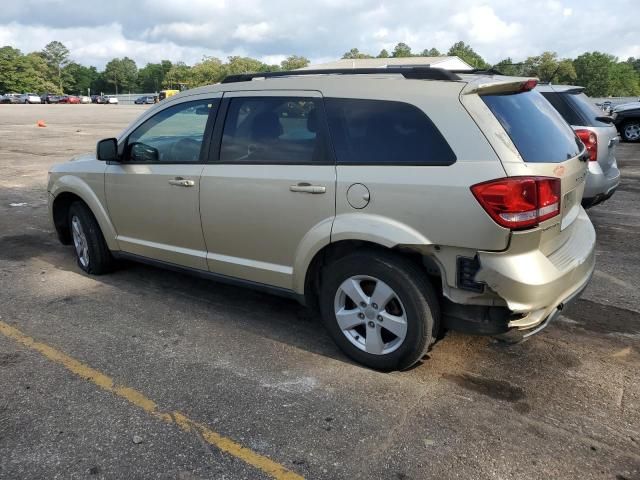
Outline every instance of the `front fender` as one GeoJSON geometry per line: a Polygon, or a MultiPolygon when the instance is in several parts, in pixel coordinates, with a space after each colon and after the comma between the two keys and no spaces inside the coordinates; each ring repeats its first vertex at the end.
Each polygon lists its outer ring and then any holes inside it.
{"type": "Polygon", "coordinates": [[[100,199],[91,186],[84,180],[75,175],[63,174],[51,185],[50,193],[54,198],[63,193],[70,193],[76,195],[85,202],[92,212],[96,219],[100,227],[107,245],[109,249],[115,251],[119,250],[119,246],[117,240],[117,235],[114,227],[104,206],[104,201],[100,199]]]}

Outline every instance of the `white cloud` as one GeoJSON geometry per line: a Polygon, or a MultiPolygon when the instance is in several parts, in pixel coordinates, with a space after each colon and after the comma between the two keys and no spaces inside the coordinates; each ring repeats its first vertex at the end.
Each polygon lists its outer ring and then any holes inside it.
{"type": "Polygon", "coordinates": [[[488,6],[481,6],[479,7],[473,7],[463,12],[455,14],[451,19],[451,24],[458,29],[463,29],[468,30],[471,42],[479,44],[492,44],[512,38],[518,34],[521,29],[521,25],[516,22],[506,22],[496,15],[493,9],[488,6]]]}
{"type": "Polygon", "coordinates": [[[236,39],[252,43],[257,43],[263,41],[272,32],[272,28],[268,22],[260,22],[255,24],[242,24],[238,25],[232,35],[236,39]]]}
{"type": "Polygon", "coordinates": [[[531,0],[525,7],[510,0],[449,0],[398,0],[392,3],[379,0],[316,0],[310,3],[291,0],[138,0],[133,9],[130,0],[111,0],[105,11],[105,4],[96,0],[56,0],[54,16],[49,8],[42,8],[42,0],[22,0],[6,3],[0,10],[0,45],[13,45],[26,52],[41,49],[50,41],[59,40],[69,47],[74,60],[101,68],[112,57],[128,55],[139,64],[164,59],[194,63],[206,55],[222,58],[231,55],[246,55],[272,62],[291,54],[305,55],[314,61],[335,59],[353,47],[374,55],[384,48],[391,51],[398,42],[406,42],[415,53],[433,47],[445,53],[458,39],[468,43],[489,62],[494,63],[508,56],[520,60],[547,50],[556,51],[562,57],[574,57],[586,51],[604,51],[621,57],[638,56],[637,16],[625,14],[636,6],[637,0],[615,0],[616,5],[588,0],[531,0]],[[98,16],[85,12],[104,12],[98,16]]]}

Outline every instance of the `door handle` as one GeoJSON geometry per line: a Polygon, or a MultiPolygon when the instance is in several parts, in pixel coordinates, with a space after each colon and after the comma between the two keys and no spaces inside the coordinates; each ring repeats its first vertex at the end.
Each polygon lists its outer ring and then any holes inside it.
{"type": "Polygon", "coordinates": [[[326,187],[319,185],[312,185],[308,183],[298,183],[300,184],[290,186],[290,191],[295,192],[307,193],[316,194],[324,194],[326,191],[326,187]]]}
{"type": "Polygon", "coordinates": [[[174,186],[189,187],[195,186],[195,181],[182,178],[183,177],[177,177],[174,179],[172,179],[168,181],[169,184],[174,186]]]}

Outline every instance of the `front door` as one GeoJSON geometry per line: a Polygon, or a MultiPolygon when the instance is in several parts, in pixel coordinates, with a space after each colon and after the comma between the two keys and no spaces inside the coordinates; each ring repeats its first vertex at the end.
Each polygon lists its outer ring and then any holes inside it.
{"type": "Polygon", "coordinates": [[[218,100],[210,99],[200,99],[180,103],[166,107],[142,123],[126,138],[120,162],[108,166],[105,177],[105,192],[110,216],[116,229],[119,246],[122,251],[177,265],[207,270],[206,249],[200,221],[199,204],[200,178],[204,165],[202,159],[203,141],[209,118],[214,116],[218,100]]]}
{"type": "Polygon", "coordinates": [[[335,165],[329,149],[322,98],[320,92],[226,92],[219,116],[226,118],[224,125],[217,125],[212,157],[204,169],[201,180],[201,219],[208,251],[208,264],[212,272],[288,289],[292,289],[295,259],[303,243],[316,236],[328,239],[335,212],[335,165]]]}

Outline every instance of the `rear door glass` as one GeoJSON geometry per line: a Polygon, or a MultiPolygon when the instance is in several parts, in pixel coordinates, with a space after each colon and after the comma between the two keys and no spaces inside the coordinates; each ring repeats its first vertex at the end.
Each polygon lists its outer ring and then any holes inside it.
{"type": "Polygon", "coordinates": [[[496,117],[510,137],[525,162],[542,163],[561,163],[576,156],[582,151],[582,145],[569,125],[555,109],[539,92],[531,91],[522,93],[486,95],[480,96],[496,117]]]}

